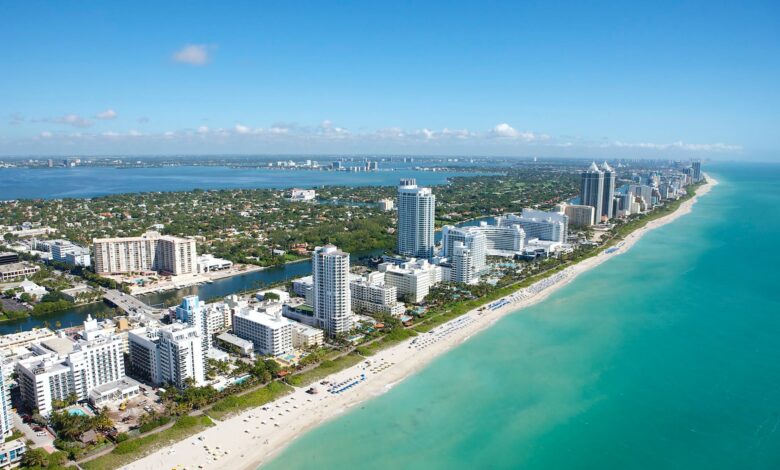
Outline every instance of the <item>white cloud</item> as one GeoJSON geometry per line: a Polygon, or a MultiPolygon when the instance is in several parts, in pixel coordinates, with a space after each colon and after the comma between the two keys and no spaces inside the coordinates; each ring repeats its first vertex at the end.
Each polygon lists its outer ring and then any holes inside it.
{"type": "Polygon", "coordinates": [[[78,115],[71,113],[55,119],[45,120],[45,121],[68,125],[79,128],[84,128],[92,126],[93,122],[86,119],[78,115]]]}
{"type": "Polygon", "coordinates": [[[550,136],[546,134],[539,134],[529,131],[521,132],[506,123],[501,123],[494,127],[491,132],[495,137],[511,139],[517,139],[526,142],[538,142],[551,140],[550,136]]]}
{"type": "Polygon", "coordinates": [[[519,132],[507,123],[501,123],[494,127],[492,132],[496,135],[500,137],[514,138],[518,136],[519,132]]]}
{"type": "Polygon", "coordinates": [[[346,136],[350,132],[345,128],[339,127],[335,125],[331,120],[325,120],[320,123],[318,130],[320,134],[325,135],[332,137],[336,137],[341,138],[346,136]]]}
{"type": "Polygon", "coordinates": [[[144,116],[137,119],[137,122],[140,124],[146,124],[150,122],[150,120],[149,118],[144,116]]]}
{"type": "Polygon", "coordinates": [[[721,143],[705,144],[693,144],[680,141],[669,143],[649,143],[645,142],[635,143],[628,143],[620,141],[615,141],[610,143],[602,144],[602,147],[608,147],[631,148],[655,150],[660,151],[674,149],[695,152],[734,152],[742,150],[742,146],[721,143]]]}
{"type": "Polygon", "coordinates": [[[96,114],[95,117],[96,119],[105,120],[111,120],[117,118],[118,114],[113,109],[109,108],[104,111],[101,112],[96,114]]]}
{"type": "MultiPolygon", "coordinates": [[[[578,136],[561,136],[554,138],[547,134],[528,131],[519,131],[506,122],[484,130],[416,128],[391,127],[350,131],[329,120],[325,120],[314,126],[292,123],[277,122],[265,127],[256,127],[236,122],[232,127],[218,128],[202,125],[163,132],[141,132],[137,130],[75,133],[43,132],[30,140],[42,145],[71,144],[80,142],[86,150],[97,148],[113,149],[120,152],[132,145],[147,149],[169,149],[196,149],[200,151],[243,151],[261,146],[269,151],[374,152],[421,152],[510,155],[514,154],[569,155],[599,152],[605,155],[625,157],[638,156],[670,156],[688,152],[703,153],[724,153],[741,151],[743,147],[723,143],[693,144],[680,141],[670,143],[630,142],[608,139],[588,140],[578,136]],[[118,146],[117,142],[125,142],[125,147],[118,146]]],[[[76,115],[67,115],[47,122],[58,122],[77,127],[88,127],[92,123],[76,115]]]]}
{"type": "Polygon", "coordinates": [[[175,62],[198,66],[206,65],[210,60],[210,53],[211,47],[206,45],[198,45],[188,44],[181,49],[173,53],[172,58],[175,62]]]}

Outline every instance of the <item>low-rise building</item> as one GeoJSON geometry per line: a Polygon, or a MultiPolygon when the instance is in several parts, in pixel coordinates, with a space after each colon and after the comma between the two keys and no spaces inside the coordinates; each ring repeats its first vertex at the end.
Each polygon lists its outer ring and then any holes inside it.
{"type": "Polygon", "coordinates": [[[0,444],[0,469],[9,468],[15,466],[20,463],[26,450],[27,450],[25,441],[23,438],[19,438],[0,444]]]}
{"type": "Polygon", "coordinates": [[[11,353],[13,350],[30,346],[35,343],[39,343],[48,339],[56,337],[56,334],[50,328],[37,328],[32,330],[15,333],[12,333],[0,336],[0,353],[5,354],[11,353]]]}
{"type": "Polygon", "coordinates": [[[26,279],[18,285],[18,289],[21,289],[21,292],[18,292],[16,296],[18,298],[24,293],[28,294],[35,297],[39,299],[44,296],[47,292],[46,288],[39,285],[32,281],[26,279]]]}
{"type": "Polygon", "coordinates": [[[263,290],[256,293],[255,298],[260,301],[266,300],[270,300],[277,301],[282,303],[286,302],[290,300],[290,296],[288,292],[284,290],[280,289],[266,289],[268,290],[263,290]]]}
{"type": "Polygon", "coordinates": [[[218,335],[216,339],[218,346],[224,350],[235,354],[239,354],[245,356],[251,356],[254,350],[254,345],[251,341],[243,339],[237,336],[227,332],[218,335]]]}
{"type": "Polygon", "coordinates": [[[110,403],[127,400],[140,395],[140,383],[133,379],[128,377],[123,377],[122,379],[95,387],[89,392],[89,401],[94,405],[98,407],[104,406],[110,403]]]}
{"type": "Polygon", "coordinates": [[[322,346],[324,343],[324,334],[323,330],[302,323],[294,322],[292,330],[292,339],[294,348],[308,348],[322,346]]]}
{"type": "Polygon", "coordinates": [[[202,273],[225,270],[229,269],[233,267],[233,262],[225,259],[217,258],[210,254],[204,254],[197,257],[198,272],[202,273]]]}
{"type": "Polygon", "coordinates": [[[31,276],[40,270],[39,266],[22,261],[23,262],[17,262],[0,265],[0,281],[6,281],[31,276]]]}
{"type": "Polygon", "coordinates": [[[311,201],[316,198],[316,191],[312,189],[304,189],[292,188],[290,195],[290,200],[294,202],[311,201]]]}

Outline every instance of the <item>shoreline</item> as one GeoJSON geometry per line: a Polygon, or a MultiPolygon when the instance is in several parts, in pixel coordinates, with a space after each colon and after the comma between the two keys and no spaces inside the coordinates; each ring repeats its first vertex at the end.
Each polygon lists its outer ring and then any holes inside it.
{"type": "Polygon", "coordinates": [[[239,264],[233,266],[240,266],[240,269],[234,269],[201,273],[194,275],[188,279],[180,279],[167,281],[148,286],[140,287],[132,287],[130,295],[134,296],[173,291],[201,284],[208,283],[228,278],[235,277],[266,269],[266,267],[250,264],[239,264]]]}
{"type": "Polygon", "coordinates": [[[326,377],[332,383],[356,384],[343,392],[332,394],[317,384],[318,394],[309,396],[305,391],[308,387],[296,387],[293,392],[261,407],[248,410],[222,421],[214,421],[216,425],[163,449],[159,450],[121,468],[130,469],[151,469],[164,468],[187,469],[216,469],[221,467],[252,470],[271,460],[295,439],[310,430],[344,413],[357,404],[383,394],[402,381],[418,372],[439,356],[493,325],[502,318],[543,301],[550,295],[568,284],[579,275],[628,250],[647,233],[690,213],[698,198],[707,194],[719,182],[707,175],[707,181],[692,198],[684,202],[672,213],[651,221],[632,232],[614,246],[542,280],[482,307],[472,310],[425,333],[378,352],[361,363],[326,377]],[[504,301],[500,306],[488,307],[504,301]]]}

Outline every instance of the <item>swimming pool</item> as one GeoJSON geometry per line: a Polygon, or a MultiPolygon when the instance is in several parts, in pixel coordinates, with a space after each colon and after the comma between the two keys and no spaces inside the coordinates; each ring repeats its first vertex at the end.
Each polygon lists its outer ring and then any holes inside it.
{"type": "Polygon", "coordinates": [[[68,409],[68,413],[71,415],[86,416],[88,416],[86,412],[83,410],[79,408],[74,408],[69,410],[68,409]]]}

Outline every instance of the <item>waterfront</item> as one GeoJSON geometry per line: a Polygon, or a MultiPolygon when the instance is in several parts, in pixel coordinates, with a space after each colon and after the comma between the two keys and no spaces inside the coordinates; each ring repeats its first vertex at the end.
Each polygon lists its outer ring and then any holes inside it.
{"type": "MultiPolygon", "coordinates": [[[[205,300],[214,300],[237,293],[260,289],[264,287],[311,274],[311,260],[305,259],[300,261],[272,267],[220,279],[208,284],[195,285],[178,289],[139,295],[137,297],[148,305],[160,307],[178,304],[184,296],[198,295],[205,300]]],[[[6,334],[38,328],[48,325],[53,328],[58,322],[63,327],[77,326],[83,322],[87,315],[98,316],[114,316],[114,308],[102,302],[84,305],[78,305],[66,310],[55,312],[45,315],[30,316],[22,319],[0,322],[0,334],[6,334]]],[[[381,256],[382,250],[352,253],[352,263],[357,262],[360,258],[381,256]]],[[[491,217],[485,217],[464,222],[456,226],[467,226],[478,225],[482,220],[492,224],[495,219],[491,217]]],[[[435,233],[436,243],[440,242],[441,234],[440,230],[435,233]]]]}
{"type": "MultiPolygon", "coordinates": [[[[267,268],[217,280],[210,284],[195,285],[179,289],[141,295],[136,296],[141,300],[149,305],[156,306],[171,306],[179,303],[182,298],[188,295],[198,295],[205,300],[213,300],[237,293],[247,291],[258,290],[266,286],[311,274],[311,262],[308,258],[301,261],[267,268]]],[[[18,320],[13,320],[0,323],[0,334],[7,334],[43,326],[45,321],[52,328],[58,320],[63,327],[79,325],[88,315],[113,315],[113,308],[102,302],[89,304],[76,306],[70,309],[45,315],[32,316],[18,320]]],[[[364,257],[378,256],[382,254],[381,250],[353,254],[351,261],[355,263],[364,257]]]]}
{"type": "Polygon", "coordinates": [[[421,372],[394,386],[389,392],[300,437],[265,468],[349,467],[370,464],[371,468],[517,468],[776,468],[780,463],[780,361],[778,301],[773,294],[774,270],[780,259],[776,251],[762,251],[760,258],[744,253],[734,257],[735,247],[769,246],[780,229],[780,222],[763,214],[763,209],[780,204],[779,165],[713,165],[712,171],[722,184],[697,203],[692,213],[645,236],[632,250],[586,273],[542,303],[512,315],[443,356],[421,372]],[[742,221],[739,231],[734,229],[734,220],[742,221]]]}
{"type": "Polygon", "coordinates": [[[258,168],[234,168],[223,166],[174,166],[142,168],[87,167],[43,169],[17,168],[0,168],[0,200],[31,198],[41,198],[45,199],[94,197],[112,194],[166,191],[273,188],[282,189],[295,187],[314,188],[326,185],[355,186],[387,186],[396,185],[400,178],[416,178],[420,185],[436,185],[445,184],[448,178],[459,176],[472,176],[479,173],[464,171],[423,171],[406,168],[386,168],[379,171],[361,172],[306,170],[289,170],[258,168]]]}

